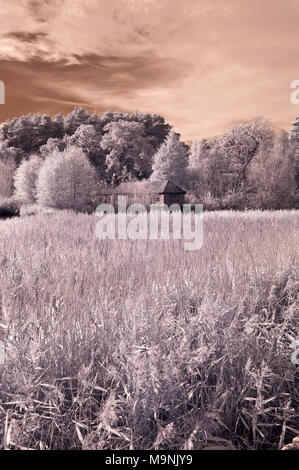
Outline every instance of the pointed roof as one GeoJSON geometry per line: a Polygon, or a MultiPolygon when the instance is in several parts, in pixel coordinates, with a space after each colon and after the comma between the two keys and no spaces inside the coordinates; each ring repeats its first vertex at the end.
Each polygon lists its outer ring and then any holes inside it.
{"type": "Polygon", "coordinates": [[[112,194],[184,194],[187,192],[168,180],[158,181],[150,181],[146,180],[146,181],[131,182],[127,182],[121,183],[116,189],[112,190],[112,194]]]}

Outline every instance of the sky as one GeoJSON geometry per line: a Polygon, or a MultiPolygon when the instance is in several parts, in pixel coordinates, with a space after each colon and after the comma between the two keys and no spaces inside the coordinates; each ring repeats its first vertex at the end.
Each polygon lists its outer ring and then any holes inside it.
{"type": "Polygon", "coordinates": [[[129,112],[139,111],[160,114],[188,141],[220,134],[232,125],[261,116],[271,120],[275,127],[288,130],[299,111],[299,106],[291,103],[291,83],[299,78],[299,0],[0,0],[0,80],[5,83],[5,104],[0,106],[0,122],[23,114],[40,112],[54,115],[59,112],[67,114],[76,106],[82,106],[91,112],[97,110],[100,115],[108,109],[129,112]]]}

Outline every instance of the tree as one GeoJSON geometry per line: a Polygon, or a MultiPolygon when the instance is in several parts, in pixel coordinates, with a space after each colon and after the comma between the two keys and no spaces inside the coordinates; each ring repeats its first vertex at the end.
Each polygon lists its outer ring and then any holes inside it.
{"type": "Polygon", "coordinates": [[[120,120],[106,125],[104,129],[105,132],[101,141],[101,148],[107,152],[106,157],[107,175],[110,181],[113,177],[116,183],[127,180],[140,180],[150,177],[152,165],[153,148],[148,137],[146,136],[144,124],[137,122],[131,122],[120,120]]]}
{"type": "Polygon", "coordinates": [[[226,176],[231,190],[234,194],[238,194],[242,201],[244,207],[246,204],[246,196],[248,169],[250,164],[256,155],[261,151],[267,154],[273,148],[274,134],[270,127],[269,122],[261,118],[256,118],[250,122],[236,125],[230,128],[222,137],[220,141],[220,153],[223,155],[221,172],[226,176]]]}
{"type": "Polygon", "coordinates": [[[9,159],[7,160],[0,160],[0,198],[9,198],[13,195],[14,189],[14,175],[16,168],[16,164],[14,160],[13,159],[9,159]]]}
{"type": "Polygon", "coordinates": [[[40,169],[42,164],[42,160],[37,156],[33,156],[28,160],[24,160],[21,164],[17,169],[15,173],[14,183],[15,185],[16,195],[26,203],[35,203],[37,199],[37,191],[36,187],[40,169]]]}
{"type": "Polygon", "coordinates": [[[46,144],[49,138],[61,138],[64,133],[63,124],[58,120],[52,120],[50,116],[37,113],[33,115],[21,116],[5,122],[1,127],[0,140],[5,141],[9,147],[15,147],[22,150],[27,155],[28,155],[38,152],[40,146],[46,144]]]}
{"type": "Polygon", "coordinates": [[[184,143],[180,141],[180,134],[175,133],[174,129],[171,129],[165,142],[161,146],[154,157],[153,170],[151,177],[150,176],[151,181],[171,180],[174,183],[183,186],[186,184],[186,176],[188,164],[188,157],[189,147],[184,143]]]}
{"type": "MultiPolygon", "coordinates": [[[[137,112],[132,114],[108,111],[100,118],[96,112],[90,114],[81,107],[75,107],[73,111],[65,117],[59,112],[52,120],[50,115],[36,114],[17,117],[3,123],[0,128],[0,160],[2,157],[1,145],[5,146],[5,155],[8,149],[12,149],[17,154],[15,160],[17,164],[32,154],[41,154],[44,159],[56,149],[63,151],[67,145],[77,145],[87,153],[89,159],[96,168],[100,180],[107,178],[108,183],[112,176],[106,169],[106,160],[109,156],[111,148],[102,148],[99,143],[105,133],[109,133],[110,129],[107,125],[123,121],[130,123],[142,124],[142,136],[144,141],[149,147],[149,155],[150,159],[168,135],[170,127],[161,116],[154,114],[146,114],[137,112]]],[[[123,170],[128,178],[134,177],[139,178],[138,173],[133,177],[129,171],[123,170]]],[[[117,182],[118,175],[114,175],[117,182]]]]}
{"type": "MultiPolygon", "coordinates": [[[[103,131],[106,125],[112,122],[124,121],[131,122],[141,123],[143,126],[144,134],[147,138],[151,145],[154,153],[155,153],[166,138],[171,128],[169,124],[167,124],[162,116],[156,114],[144,113],[137,112],[132,114],[117,112],[108,111],[103,114],[100,121],[100,125],[103,131]]],[[[95,126],[98,130],[99,123],[95,126]]]]}
{"type": "Polygon", "coordinates": [[[287,134],[283,131],[277,135],[271,152],[261,151],[256,155],[249,168],[248,173],[248,184],[251,190],[249,201],[249,206],[255,209],[279,209],[290,208],[294,203],[295,190],[296,190],[294,166],[291,157],[288,140],[286,140],[287,134]]]}
{"type": "Polygon", "coordinates": [[[97,170],[97,177],[101,182],[105,177],[105,171],[106,167],[105,158],[106,160],[105,154],[100,144],[102,135],[99,131],[97,131],[93,125],[89,124],[81,124],[77,129],[73,135],[66,138],[65,141],[68,146],[75,146],[80,149],[85,153],[89,160],[97,170]]]}
{"type": "Polygon", "coordinates": [[[203,159],[207,158],[211,147],[209,142],[207,139],[201,138],[203,139],[197,139],[193,141],[190,151],[189,156],[189,167],[195,170],[199,167],[203,159]]]}
{"type": "Polygon", "coordinates": [[[298,115],[293,123],[289,135],[292,148],[292,157],[294,162],[295,172],[295,178],[296,182],[297,190],[299,189],[299,117],[298,115]]]}
{"type": "Polygon", "coordinates": [[[83,152],[75,147],[70,147],[62,152],[56,151],[53,155],[47,158],[43,164],[40,171],[37,186],[37,198],[40,205],[44,207],[50,207],[60,209],[89,210],[94,200],[96,190],[95,175],[95,170],[83,152]]]}
{"type": "Polygon", "coordinates": [[[219,145],[219,139],[216,137],[208,139],[199,139],[194,141],[191,147],[189,155],[188,180],[188,186],[191,192],[197,197],[201,197],[206,194],[210,193],[213,197],[217,196],[222,187],[221,174],[218,170],[219,166],[219,152],[217,152],[219,145]]]}
{"type": "Polygon", "coordinates": [[[7,141],[0,141],[0,160],[6,162],[10,160],[18,164],[21,162],[24,157],[24,152],[20,149],[18,149],[14,147],[9,147],[7,143],[7,141]]]}
{"type": "Polygon", "coordinates": [[[65,117],[64,122],[64,126],[66,134],[70,136],[74,134],[79,127],[83,124],[87,125],[91,124],[96,125],[99,120],[99,118],[96,112],[92,115],[87,112],[81,107],[75,107],[73,111],[65,117]]]}
{"type": "Polygon", "coordinates": [[[39,154],[40,154],[42,159],[46,159],[49,156],[58,151],[60,152],[64,151],[67,146],[67,142],[65,138],[59,139],[61,138],[50,138],[45,145],[42,145],[39,150],[39,154]]]}
{"type": "Polygon", "coordinates": [[[299,146],[299,116],[297,116],[295,120],[292,124],[292,126],[290,130],[290,140],[293,142],[298,144],[299,146]]]}

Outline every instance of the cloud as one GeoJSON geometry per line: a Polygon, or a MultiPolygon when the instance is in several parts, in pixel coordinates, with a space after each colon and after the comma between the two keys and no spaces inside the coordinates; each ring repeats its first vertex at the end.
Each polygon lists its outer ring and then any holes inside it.
{"type": "MultiPolygon", "coordinates": [[[[182,69],[180,73],[176,72],[179,65],[172,61],[168,64],[151,53],[150,57],[128,57],[104,56],[93,54],[77,57],[77,63],[70,64],[63,60],[50,63],[37,60],[28,62],[10,61],[0,61],[1,76],[6,85],[7,104],[11,116],[23,112],[45,112],[56,113],[60,111],[68,112],[76,105],[84,106],[91,110],[96,108],[100,112],[110,109],[134,110],[138,108],[136,100],[139,91],[149,89],[163,89],[180,80],[184,73],[182,69]],[[172,76],[168,77],[170,71],[172,76]]],[[[0,118],[3,110],[0,106],[0,118]]]]}
{"type": "Polygon", "coordinates": [[[290,83],[298,78],[297,55],[299,32],[297,24],[299,5],[298,0],[286,0],[282,3],[265,0],[176,0],[76,0],[0,0],[0,16],[3,24],[0,34],[0,79],[7,82],[7,105],[0,107],[0,118],[29,110],[55,112],[68,111],[73,104],[81,104],[101,111],[107,108],[160,113],[188,139],[210,135],[223,131],[230,123],[262,114],[286,127],[298,111],[289,103],[290,83]]]}
{"type": "Polygon", "coordinates": [[[199,18],[204,18],[213,10],[217,12],[215,1],[211,2],[188,0],[177,0],[175,9],[172,0],[38,0],[12,0],[8,3],[4,0],[0,0],[0,10],[2,21],[4,25],[0,35],[0,56],[4,59],[28,60],[37,55],[48,61],[65,59],[71,63],[75,61],[74,57],[90,53],[136,55],[150,50],[154,47],[163,54],[172,56],[180,53],[180,48],[186,41],[190,43],[193,35],[197,36],[197,25],[199,18]],[[34,39],[32,49],[24,46],[31,35],[34,39]]]}

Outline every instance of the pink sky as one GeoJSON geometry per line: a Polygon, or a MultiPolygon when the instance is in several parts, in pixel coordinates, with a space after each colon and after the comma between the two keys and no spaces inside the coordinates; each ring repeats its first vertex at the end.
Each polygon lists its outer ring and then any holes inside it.
{"type": "Polygon", "coordinates": [[[95,108],[100,114],[108,109],[132,112],[136,110],[161,114],[187,140],[219,134],[234,123],[249,120],[260,114],[271,120],[275,126],[288,129],[295,116],[299,114],[299,106],[290,103],[291,82],[299,78],[299,0],[9,0],[0,0],[1,31],[0,36],[0,79],[6,84],[6,104],[0,106],[0,121],[26,113],[40,112],[54,114],[60,111],[67,114],[78,104],[93,112],[95,108]]]}

